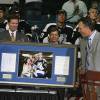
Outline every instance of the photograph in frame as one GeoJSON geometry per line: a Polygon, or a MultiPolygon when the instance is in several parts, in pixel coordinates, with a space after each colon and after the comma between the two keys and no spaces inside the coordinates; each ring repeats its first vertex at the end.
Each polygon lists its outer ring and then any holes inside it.
{"type": "Polygon", "coordinates": [[[18,73],[18,77],[25,78],[43,78],[47,79],[51,78],[52,71],[52,67],[53,53],[51,52],[47,52],[33,51],[28,51],[20,50],[19,57],[18,73]]]}

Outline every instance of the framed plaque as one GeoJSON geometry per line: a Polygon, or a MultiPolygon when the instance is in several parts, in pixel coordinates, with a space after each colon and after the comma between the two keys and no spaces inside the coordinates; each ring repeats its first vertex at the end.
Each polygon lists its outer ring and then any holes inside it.
{"type": "Polygon", "coordinates": [[[0,83],[20,85],[31,85],[48,86],[69,87],[73,87],[75,80],[76,59],[77,51],[76,53],[77,49],[76,46],[72,45],[52,45],[42,44],[24,43],[12,43],[8,42],[8,43],[3,42],[1,43],[0,44],[0,83]]]}

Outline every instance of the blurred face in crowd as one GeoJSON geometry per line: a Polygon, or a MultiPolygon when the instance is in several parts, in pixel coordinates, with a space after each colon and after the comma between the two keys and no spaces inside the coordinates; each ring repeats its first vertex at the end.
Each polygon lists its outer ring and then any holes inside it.
{"type": "Polygon", "coordinates": [[[57,15],[57,21],[61,23],[64,23],[66,18],[65,14],[61,13],[57,15]]]}
{"type": "Polygon", "coordinates": [[[95,9],[91,8],[89,11],[89,17],[93,20],[95,20],[97,17],[97,9],[95,9]]]}
{"type": "Polygon", "coordinates": [[[58,31],[54,31],[50,33],[49,38],[50,43],[58,43],[59,35],[58,31]]]}
{"type": "Polygon", "coordinates": [[[100,22],[100,14],[98,14],[96,21],[99,22],[100,22]]]}
{"type": "Polygon", "coordinates": [[[0,19],[4,17],[4,11],[2,10],[0,10],[0,19]]]}
{"type": "Polygon", "coordinates": [[[8,22],[9,28],[11,31],[16,31],[18,27],[19,20],[17,19],[12,19],[8,22]]]}
{"type": "Polygon", "coordinates": [[[79,30],[78,31],[80,32],[83,37],[87,37],[91,35],[92,32],[91,31],[88,26],[87,26],[82,22],[80,21],[78,25],[79,27],[78,26],[79,30]]]}

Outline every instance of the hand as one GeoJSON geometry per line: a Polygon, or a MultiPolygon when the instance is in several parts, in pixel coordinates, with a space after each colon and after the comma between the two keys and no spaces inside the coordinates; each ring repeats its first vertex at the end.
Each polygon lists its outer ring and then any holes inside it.
{"type": "Polygon", "coordinates": [[[78,88],[80,84],[78,83],[80,82],[75,82],[74,87],[77,88],[78,88]]]}
{"type": "Polygon", "coordinates": [[[79,70],[79,74],[82,75],[84,75],[86,73],[86,69],[82,67],[78,67],[80,68],[77,70],[79,70]]]}

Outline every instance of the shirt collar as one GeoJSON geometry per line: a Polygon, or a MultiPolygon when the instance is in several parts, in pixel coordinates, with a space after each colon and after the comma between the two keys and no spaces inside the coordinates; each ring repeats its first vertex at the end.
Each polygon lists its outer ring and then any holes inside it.
{"type": "Polygon", "coordinates": [[[92,41],[93,41],[94,38],[96,33],[96,31],[95,29],[92,33],[92,35],[87,38],[92,41]]]}
{"type": "Polygon", "coordinates": [[[16,37],[16,34],[17,30],[12,32],[13,31],[9,30],[10,37],[11,36],[13,35],[10,33],[14,33],[14,37],[16,37]]]}

